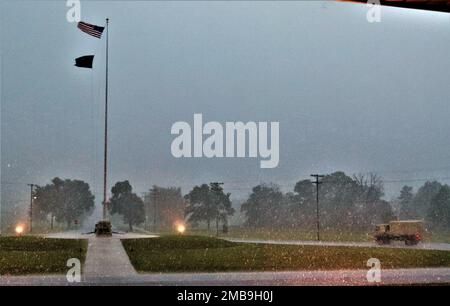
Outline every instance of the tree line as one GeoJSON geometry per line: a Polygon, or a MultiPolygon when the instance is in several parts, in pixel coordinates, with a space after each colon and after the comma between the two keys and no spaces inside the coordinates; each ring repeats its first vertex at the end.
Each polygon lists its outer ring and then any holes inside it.
{"type": "Polygon", "coordinates": [[[393,204],[399,207],[399,217],[402,219],[423,219],[434,228],[438,230],[450,230],[450,187],[446,184],[442,184],[436,181],[428,181],[414,192],[413,187],[409,186],[404,186],[401,190],[399,196],[393,204]]]}
{"type": "MultiPolygon", "coordinates": [[[[337,172],[324,176],[321,182],[319,192],[319,216],[322,227],[337,229],[357,229],[366,228],[376,223],[387,222],[395,218],[393,211],[389,202],[383,200],[384,193],[381,179],[375,174],[355,176],[351,177],[342,172],[337,172]]],[[[243,203],[241,210],[245,215],[245,225],[251,227],[296,228],[308,229],[316,226],[317,218],[316,187],[312,180],[307,179],[299,181],[295,185],[293,191],[283,193],[277,184],[264,184],[254,187],[248,199],[243,203]]]]}
{"type": "MultiPolygon", "coordinates": [[[[431,228],[442,230],[450,230],[450,186],[435,181],[426,183],[415,191],[409,186],[404,186],[398,197],[391,201],[385,200],[383,180],[376,174],[347,176],[344,172],[335,172],[322,177],[319,192],[319,212],[321,226],[327,228],[353,230],[371,228],[374,224],[383,223],[398,219],[424,219],[431,228]]],[[[180,188],[153,186],[142,198],[134,192],[128,180],[116,183],[111,189],[111,195],[108,205],[108,209],[111,215],[120,217],[130,230],[135,226],[145,224],[145,227],[156,230],[170,229],[177,222],[187,222],[193,227],[204,225],[209,229],[228,231],[229,217],[236,213],[231,200],[231,194],[224,191],[222,184],[216,182],[195,186],[183,196],[180,188]]],[[[251,192],[240,208],[245,220],[243,226],[257,228],[289,228],[312,229],[316,224],[316,186],[309,178],[297,182],[292,191],[283,192],[277,184],[261,184],[252,188],[251,192]]],[[[92,213],[94,208],[94,197],[87,183],[83,181],[55,178],[50,184],[34,189],[33,215],[40,220],[49,220],[52,227],[54,221],[72,226],[75,220],[81,220],[92,213]]]]}

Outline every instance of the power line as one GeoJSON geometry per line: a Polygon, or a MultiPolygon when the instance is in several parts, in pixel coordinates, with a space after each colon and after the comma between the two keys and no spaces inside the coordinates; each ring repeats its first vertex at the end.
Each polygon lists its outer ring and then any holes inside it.
{"type": "MultiPolygon", "coordinates": [[[[383,180],[382,178],[382,183],[388,183],[386,184],[395,183],[402,183],[415,182],[438,181],[443,181],[450,180],[450,177],[429,177],[427,178],[407,179],[403,179],[383,180]]],[[[258,185],[265,184],[265,182],[261,182],[237,181],[227,181],[227,184],[235,184],[248,183],[253,185],[254,186],[244,187],[230,187],[226,189],[228,190],[246,190],[253,189],[254,187],[258,185]]],[[[283,181],[286,182],[291,182],[289,183],[283,184],[279,184],[275,183],[277,186],[282,187],[292,187],[292,185],[296,183],[302,179],[297,180],[283,181]]],[[[329,182],[334,182],[331,180],[326,180],[329,182]]]]}
{"type": "Polygon", "coordinates": [[[442,166],[444,167],[428,168],[404,169],[402,170],[399,169],[395,170],[382,170],[370,171],[358,172],[364,174],[375,173],[379,174],[380,173],[386,173],[392,174],[401,173],[430,172],[442,171],[446,171],[450,170],[450,166],[442,166]]]}
{"type": "Polygon", "coordinates": [[[405,183],[409,182],[413,182],[430,181],[448,180],[450,180],[450,177],[442,177],[438,178],[434,177],[436,178],[427,178],[409,179],[391,180],[384,180],[381,182],[386,183],[400,183],[405,182],[405,183]]]}
{"type": "Polygon", "coordinates": [[[13,182],[3,181],[2,180],[1,185],[27,185],[30,183],[17,182],[13,182]]]}

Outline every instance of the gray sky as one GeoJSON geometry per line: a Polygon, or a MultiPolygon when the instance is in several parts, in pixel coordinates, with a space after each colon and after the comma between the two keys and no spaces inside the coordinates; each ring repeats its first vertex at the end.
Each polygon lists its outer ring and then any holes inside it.
{"type": "MultiPolygon", "coordinates": [[[[389,8],[382,9],[382,23],[371,24],[366,21],[367,8],[363,5],[309,1],[283,2],[220,2],[82,1],[82,21],[103,25],[105,17],[110,17],[110,184],[128,178],[139,194],[146,191],[152,184],[182,186],[185,193],[194,184],[213,181],[226,181],[225,188],[237,197],[246,197],[250,187],[262,181],[279,183],[287,190],[293,188],[294,182],[316,172],[325,173],[340,170],[350,173],[378,171],[387,181],[450,177],[450,142],[448,136],[450,125],[449,81],[450,17],[446,14],[389,8]],[[174,159],[170,152],[172,124],[177,121],[193,122],[193,113],[203,113],[204,121],[280,121],[280,163],[277,169],[260,169],[258,159],[174,159]]],[[[3,200],[27,202],[28,187],[5,182],[46,184],[54,176],[87,180],[96,192],[97,202],[101,200],[102,164],[102,121],[104,81],[104,42],[88,36],[66,21],[65,1],[2,1],[1,35],[1,172],[3,200]],[[72,67],[75,57],[96,53],[94,71],[72,67]]],[[[404,182],[386,182],[388,196],[393,195],[404,182]]]]}

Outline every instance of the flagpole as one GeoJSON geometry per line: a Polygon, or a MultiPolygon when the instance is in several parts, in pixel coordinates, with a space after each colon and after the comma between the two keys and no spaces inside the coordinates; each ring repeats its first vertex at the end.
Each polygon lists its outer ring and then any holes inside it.
{"type": "Polygon", "coordinates": [[[103,198],[103,220],[107,220],[107,172],[108,150],[108,80],[109,48],[109,17],[106,20],[106,70],[105,93],[105,116],[104,129],[105,127],[104,136],[104,163],[103,198]]]}

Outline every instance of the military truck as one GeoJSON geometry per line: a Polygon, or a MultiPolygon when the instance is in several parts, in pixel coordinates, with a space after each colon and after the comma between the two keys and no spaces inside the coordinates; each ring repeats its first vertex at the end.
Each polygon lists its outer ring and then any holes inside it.
{"type": "Polygon", "coordinates": [[[381,245],[390,244],[391,241],[404,241],[406,245],[415,245],[423,240],[424,228],[424,222],[421,220],[404,220],[400,221],[392,221],[387,224],[380,224],[376,225],[375,230],[373,236],[376,242],[381,245]]]}

